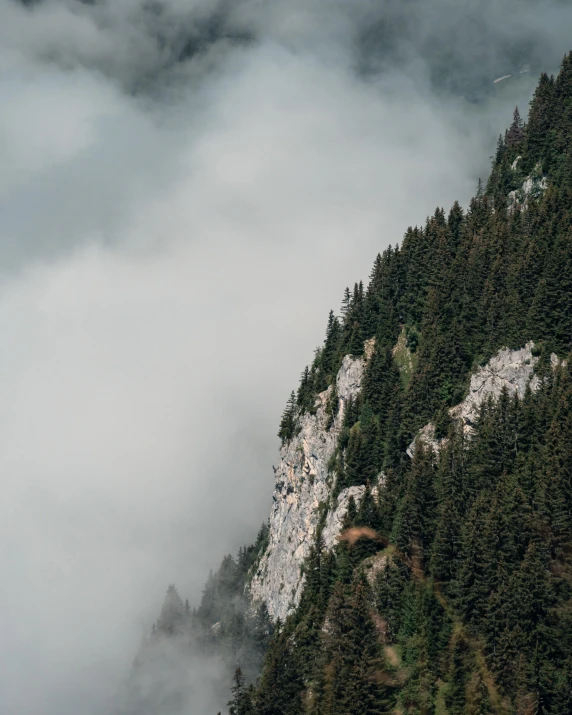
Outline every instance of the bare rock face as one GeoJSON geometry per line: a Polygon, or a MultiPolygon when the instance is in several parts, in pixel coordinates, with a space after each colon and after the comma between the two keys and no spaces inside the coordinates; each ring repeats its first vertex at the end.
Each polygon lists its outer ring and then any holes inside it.
{"type": "MultiPolygon", "coordinates": [[[[484,366],[479,368],[472,376],[467,397],[458,405],[450,409],[449,413],[452,418],[461,422],[465,433],[470,435],[482,404],[489,397],[498,398],[505,387],[511,395],[517,393],[522,399],[528,385],[534,391],[539,387],[540,381],[533,371],[538,358],[531,353],[535,343],[531,341],[519,350],[502,349],[484,366]]],[[[421,430],[407,450],[408,455],[412,458],[416,440],[420,440],[431,447],[437,453],[440,447],[440,442],[435,439],[435,426],[430,423],[421,430]]]]}
{"type": "Polygon", "coordinates": [[[359,507],[365,491],[365,486],[362,485],[358,486],[353,486],[343,490],[338,496],[335,506],[328,513],[323,532],[324,543],[326,547],[330,549],[334,547],[337,542],[336,538],[341,532],[343,522],[348,510],[350,499],[353,497],[356,506],[359,507]]]}
{"type": "Polygon", "coordinates": [[[519,350],[501,349],[485,366],[478,369],[471,379],[469,393],[464,401],[450,411],[453,418],[461,419],[465,427],[470,429],[476,420],[482,403],[491,396],[495,399],[499,397],[505,387],[511,395],[517,393],[519,397],[523,397],[528,385],[534,392],[540,384],[539,378],[532,373],[538,358],[531,353],[535,343],[531,341],[519,350]]]}
{"type": "MultiPolygon", "coordinates": [[[[366,489],[365,485],[360,485],[356,486],[352,486],[341,491],[327,515],[326,520],[322,534],[326,548],[331,549],[335,546],[338,540],[337,538],[341,532],[343,523],[349,507],[350,501],[353,498],[356,508],[359,508],[366,489]]],[[[377,483],[372,486],[371,493],[372,498],[377,502],[380,496],[380,491],[384,487],[386,476],[382,471],[377,479],[377,483]]]]}
{"type": "MultiPolygon", "coordinates": [[[[548,187],[547,178],[543,175],[541,165],[537,164],[529,176],[524,181],[522,185],[519,189],[509,192],[508,197],[508,203],[509,209],[514,210],[519,207],[526,208],[530,197],[538,198],[548,187]]],[[[512,171],[517,169],[518,163],[521,157],[517,157],[511,166],[512,171]]]]}
{"type": "MultiPolygon", "coordinates": [[[[281,447],[279,466],[275,468],[275,489],[270,518],[269,544],[258,565],[251,583],[251,595],[254,601],[264,601],[272,618],[284,619],[299,601],[303,585],[302,565],[309,553],[321,515],[330,507],[332,477],[328,473],[328,464],[335,450],[348,400],[355,398],[361,388],[366,362],[373,349],[373,341],[366,341],[365,359],[356,359],[350,356],[344,358],[336,379],[336,388],[339,406],[335,419],[328,430],[329,416],[326,411],[332,387],[317,396],[314,414],[307,413],[300,417],[300,433],[281,447]]],[[[354,496],[357,505],[365,487],[353,487],[340,494],[332,511],[327,515],[325,536],[328,548],[333,546],[348,506],[350,496],[354,496]]]]}
{"type": "MultiPolygon", "coordinates": [[[[425,447],[430,447],[436,456],[439,452],[443,441],[435,438],[435,425],[430,422],[421,429],[419,431],[409,446],[406,451],[407,455],[412,459],[414,454],[416,443],[421,442],[425,447]]],[[[449,409],[449,415],[451,412],[449,409]]]]}

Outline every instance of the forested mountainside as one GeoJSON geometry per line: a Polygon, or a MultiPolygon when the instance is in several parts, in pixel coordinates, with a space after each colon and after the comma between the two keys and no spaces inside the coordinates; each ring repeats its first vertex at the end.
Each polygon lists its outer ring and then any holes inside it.
{"type": "Polygon", "coordinates": [[[239,549],[236,558],[226,555],[216,573],[210,573],[198,608],[192,608],[187,600],[183,601],[174,583],[168,587],[160,614],[149,635],[142,644],[126,683],[118,699],[116,712],[121,715],[172,715],[200,711],[207,713],[213,702],[224,704],[228,698],[230,682],[238,663],[249,682],[254,681],[259,674],[274,628],[263,603],[252,604],[247,589],[252,568],[266,547],[269,527],[262,525],[254,545],[239,549]]]}
{"type": "Polygon", "coordinates": [[[572,347],[572,53],[564,58],[558,77],[541,76],[526,123],[516,110],[513,123],[499,140],[488,183],[480,185],[466,212],[456,203],[447,214],[439,208],[423,227],[409,228],[400,246],[390,247],[376,258],[367,288],[361,282],[345,292],[341,318],[330,313],[325,340],[289,400],[280,425],[281,457],[269,529],[262,529],[257,545],[226,562],[207,585],[201,608],[182,617],[188,625],[199,621],[214,649],[255,638],[257,655],[267,648],[259,679],[254,678],[257,666],[239,645],[231,647],[237,666],[230,709],[231,715],[359,715],[379,713],[564,714],[572,712],[572,385],[569,354],[572,347]],[[232,598],[225,600],[226,574],[231,572],[232,598]],[[287,589],[276,575],[290,570],[287,589]]]}

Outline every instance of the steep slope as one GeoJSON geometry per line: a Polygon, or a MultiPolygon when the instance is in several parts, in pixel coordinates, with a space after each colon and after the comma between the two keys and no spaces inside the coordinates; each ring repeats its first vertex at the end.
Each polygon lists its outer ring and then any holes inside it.
{"type": "Polygon", "coordinates": [[[240,664],[245,678],[252,682],[260,672],[264,655],[273,632],[273,626],[264,607],[254,608],[246,593],[251,570],[267,547],[268,527],[263,525],[254,544],[240,549],[236,557],[225,556],[216,572],[210,574],[205,586],[199,608],[191,608],[188,601],[183,602],[174,584],[168,587],[161,612],[150,633],[141,644],[130,673],[117,697],[114,711],[115,715],[187,715],[191,713],[215,713],[225,707],[230,695],[230,684],[235,667],[240,664]]]}
{"type": "Polygon", "coordinates": [[[240,562],[239,578],[223,600],[207,590],[197,616],[210,653],[219,652],[227,633],[235,646],[227,663],[249,664],[247,640],[267,651],[257,686],[248,685],[239,671],[235,676],[231,715],[352,715],[396,713],[563,715],[572,711],[572,383],[569,354],[572,347],[572,53],[565,58],[558,78],[541,76],[526,125],[515,111],[513,123],[499,142],[488,183],[480,187],[466,212],[456,203],[447,215],[439,208],[423,227],[408,228],[400,246],[390,247],[376,259],[367,288],[361,283],[345,291],[340,318],[330,314],[325,339],[284,411],[279,433],[282,443],[269,528],[240,562]],[[220,604],[238,602],[243,631],[234,630],[236,611],[220,604]]]}
{"type": "MultiPolygon", "coordinates": [[[[269,524],[269,544],[257,565],[250,589],[252,601],[265,603],[271,617],[283,620],[299,603],[304,584],[303,567],[320,526],[325,549],[331,549],[337,544],[351,498],[359,508],[366,486],[361,485],[344,488],[335,498],[334,479],[330,465],[342,429],[346,405],[357,398],[360,392],[367,360],[345,356],[333,386],[317,395],[314,412],[301,415],[297,435],[282,446],[280,464],[275,470],[275,490],[269,524]],[[338,412],[333,419],[327,412],[334,388],[339,400],[338,412]]],[[[483,405],[490,398],[498,400],[504,390],[523,399],[528,388],[535,393],[542,382],[533,370],[540,357],[534,353],[534,342],[529,342],[523,348],[515,350],[505,349],[499,351],[471,376],[468,394],[462,402],[448,410],[451,420],[458,421],[467,436],[471,436],[483,405]]],[[[418,439],[437,453],[445,440],[435,438],[435,424],[431,422],[422,428],[407,449],[407,455],[412,459],[418,439]]],[[[372,340],[365,347],[365,357],[370,357],[375,347],[372,340]]],[[[551,365],[558,365],[558,357],[552,352],[551,365]]],[[[374,486],[376,490],[384,475],[381,471],[374,486]]]]}
{"type": "MultiPolygon", "coordinates": [[[[519,350],[503,349],[493,356],[485,366],[479,368],[471,377],[468,394],[460,404],[447,410],[451,420],[458,421],[465,434],[471,436],[477,423],[482,405],[489,399],[497,400],[505,389],[511,395],[517,394],[522,400],[527,390],[536,391],[542,382],[534,372],[534,367],[539,358],[533,354],[534,343],[530,342],[519,350]]],[[[430,422],[421,429],[407,451],[408,457],[413,458],[416,444],[420,440],[437,454],[442,445],[443,439],[437,439],[435,423],[430,422]]],[[[552,353],[551,361],[555,365],[559,359],[552,353]]]]}
{"type": "Polygon", "coordinates": [[[234,712],[266,715],[380,713],[572,713],[572,446],[572,387],[568,356],[572,341],[572,55],[568,55],[557,78],[541,77],[526,125],[516,111],[511,128],[500,138],[487,187],[480,187],[466,214],[456,204],[447,217],[439,208],[423,228],[409,228],[401,245],[377,257],[367,289],[361,283],[345,293],[341,318],[330,317],[325,340],[285,410],[280,432],[283,440],[267,548],[255,568],[250,594],[283,623],[274,635],[257,688],[235,688],[234,712]]]}
{"type": "MultiPolygon", "coordinates": [[[[326,545],[332,547],[341,528],[341,521],[346,511],[350,495],[347,489],[339,494],[335,504],[331,503],[333,480],[329,467],[342,427],[347,404],[358,396],[367,360],[345,355],[334,385],[317,395],[313,411],[301,415],[296,435],[281,447],[279,466],[275,470],[275,489],[269,525],[269,544],[259,563],[252,581],[251,592],[253,599],[265,603],[271,616],[283,620],[299,601],[304,581],[301,568],[308,555],[321,519],[325,514],[328,527],[325,531],[326,545]],[[334,389],[339,400],[336,416],[327,413],[334,389]]],[[[354,497],[360,492],[352,491],[354,497]]],[[[369,352],[374,347],[370,343],[369,352]]]]}

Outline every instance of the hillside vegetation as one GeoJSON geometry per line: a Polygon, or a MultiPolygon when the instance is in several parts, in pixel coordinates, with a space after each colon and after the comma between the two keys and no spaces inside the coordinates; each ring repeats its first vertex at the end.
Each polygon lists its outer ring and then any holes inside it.
{"type": "Polygon", "coordinates": [[[339,409],[335,378],[345,356],[365,357],[367,364],[359,394],[346,405],[330,467],[333,498],[351,486],[366,486],[358,505],[351,498],[337,546],[327,550],[322,534],[326,508],[304,569],[305,579],[301,601],[284,622],[272,622],[263,605],[249,602],[249,582],[267,545],[268,531],[264,526],[255,545],[240,551],[238,559],[226,557],[218,573],[209,578],[199,610],[193,611],[171,590],[150,642],[177,637],[208,655],[222,657],[228,669],[236,665],[230,715],[426,715],[565,715],[572,712],[572,351],[572,53],[564,58],[558,77],[541,76],[525,123],[516,109],[511,127],[499,139],[489,178],[464,211],[456,202],[448,213],[438,208],[423,227],[408,228],[400,246],[390,247],[376,258],[367,287],[360,283],[345,291],[340,317],[330,312],[324,342],[287,403],[278,432],[284,445],[298,435],[301,416],[316,409],[316,396],[328,389],[328,431],[339,409]],[[449,411],[467,395],[471,375],[503,348],[517,349],[531,345],[535,388],[484,400],[469,431],[449,411]],[[419,439],[408,457],[407,450],[417,432],[431,421],[439,450],[419,439]]]}
{"type": "Polygon", "coordinates": [[[233,715],[361,715],[379,713],[552,713],[572,713],[572,382],[567,357],[572,345],[572,54],[565,57],[558,77],[541,76],[526,124],[515,111],[513,123],[499,140],[489,181],[480,187],[465,213],[457,203],[447,214],[439,208],[423,227],[409,228],[400,246],[390,247],[376,258],[367,288],[361,282],[345,292],[340,319],[330,313],[325,341],[285,409],[279,434],[284,442],[295,437],[299,415],[314,408],[315,396],[333,383],[344,354],[362,355],[366,339],[376,338],[360,397],[346,411],[333,466],[337,491],[352,485],[368,485],[363,500],[349,509],[344,527],[347,535],[332,552],[324,549],[319,530],[306,570],[305,590],[297,610],[275,629],[257,686],[246,686],[238,671],[230,709],[233,715]],[[469,437],[448,414],[465,396],[471,372],[503,347],[518,348],[533,340],[540,388],[521,397],[503,392],[498,400],[486,400],[469,437]],[[411,460],[405,451],[418,429],[432,420],[443,443],[438,455],[419,442],[411,460]],[[377,499],[370,489],[383,471],[385,485],[377,499]]]}

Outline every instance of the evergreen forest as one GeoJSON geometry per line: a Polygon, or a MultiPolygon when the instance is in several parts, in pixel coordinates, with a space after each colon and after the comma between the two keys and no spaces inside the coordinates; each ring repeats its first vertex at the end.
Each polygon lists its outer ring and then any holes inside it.
{"type": "Polygon", "coordinates": [[[511,125],[498,141],[488,181],[480,184],[466,211],[456,202],[448,213],[438,208],[423,226],[408,228],[401,243],[377,255],[367,286],[360,282],[344,292],[340,316],[330,313],[324,341],[288,401],[278,432],[283,444],[296,437],[301,416],[316,409],[316,396],[333,385],[328,406],[332,419],[338,409],[334,380],[345,355],[363,356],[365,342],[375,339],[359,397],[346,408],[331,467],[335,494],[350,486],[365,485],[365,496],[347,510],[343,537],[332,551],[325,548],[320,526],[305,569],[305,587],[298,607],[282,622],[275,622],[246,603],[245,587],[265,544],[265,527],[255,545],[224,561],[220,571],[209,579],[200,608],[185,617],[204,633],[221,632],[234,671],[230,715],[520,714],[565,715],[572,712],[572,376],[570,372],[572,341],[572,53],[564,58],[558,76],[541,75],[526,121],[516,109],[511,125]],[[532,341],[539,387],[521,397],[503,391],[498,400],[486,400],[469,436],[448,412],[466,396],[471,374],[502,348],[517,349],[532,341]],[[411,457],[406,451],[419,429],[431,421],[440,444],[438,452],[418,440],[411,457]]]}

